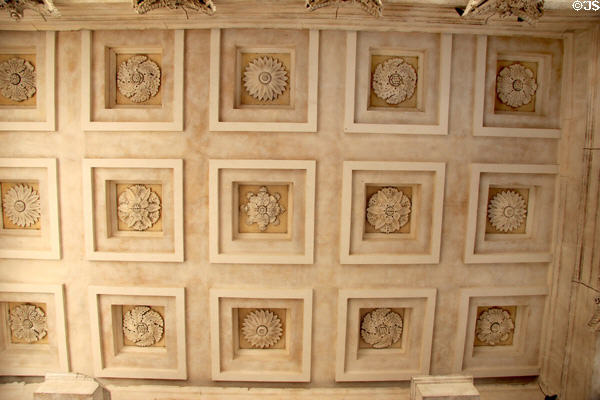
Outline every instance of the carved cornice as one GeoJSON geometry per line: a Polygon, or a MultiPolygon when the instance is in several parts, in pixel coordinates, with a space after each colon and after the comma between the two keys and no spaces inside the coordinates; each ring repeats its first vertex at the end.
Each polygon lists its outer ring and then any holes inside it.
{"type": "Polygon", "coordinates": [[[132,0],[133,7],[138,14],[144,14],[152,10],[161,8],[178,9],[183,9],[185,12],[190,11],[200,12],[209,15],[214,14],[216,8],[212,0],[132,0]]]}
{"type": "Polygon", "coordinates": [[[378,17],[382,15],[383,5],[382,0],[306,0],[306,7],[311,11],[324,7],[329,6],[338,6],[342,4],[349,3],[358,4],[363,10],[372,15],[378,17]]]}
{"type": "Polygon", "coordinates": [[[525,21],[531,24],[536,23],[543,15],[544,0],[470,0],[462,16],[466,18],[475,17],[484,17],[486,20],[492,16],[497,15],[502,18],[515,17],[519,20],[525,21]]]}
{"type": "Polygon", "coordinates": [[[47,16],[59,16],[60,14],[54,4],[53,0],[0,0],[0,10],[3,9],[7,10],[11,18],[15,20],[20,20],[24,15],[24,10],[32,10],[44,18],[47,16]]]}

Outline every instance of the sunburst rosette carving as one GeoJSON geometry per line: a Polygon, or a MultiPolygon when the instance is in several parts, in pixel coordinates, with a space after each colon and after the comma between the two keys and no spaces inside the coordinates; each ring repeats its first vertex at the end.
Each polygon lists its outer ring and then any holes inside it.
{"type": "Polygon", "coordinates": [[[281,196],[279,193],[269,193],[267,187],[263,186],[259,188],[258,193],[248,192],[247,195],[247,203],[239,207],[246,216],[246,224],[248,225],[257,224],[260,231],[264,232],[270,224],[276,226],[280,224],[280,217],[286,210],[284,206],[280,204],[281,196]]]}
{"type": "Polygon", "coordinates": [[[361,324],[361,337],[366,343],[377,349],[387,348],[398,342],[401,338],[403,327],[403,321],[401,316],[397,313],[387,308],[378,308],[364,315],[361,324]]]}
{"type": "Polygon", "coordinates": [[[256,310],[248,314],[245,318],[242,325],[242,333],[245,340],[254,348],[261,348],[259,349],[271,348],[279,342],[283,334],[283,328],[280,318],[273,312],[269,310],[264,310],[256,310]]]}
{"type": "Polygon", "coordinates": [[[369,198],[367,212],[367,220],[378,232],[389,234],[397,231],[408,223],[411,210],[411,202],[408,196],[401,191],[394,187],[387,187],[379,190],[369,198]]]}
{"type": "Polygon", "coordinates": [[[289,79],[288,72],[284,64],[280,59],[270,56],[262,56],[254,59],[246,65],[243,76],[244,87],[248,94],[257,100],[266,102],[275,100],[285,92],[289,84],[289,79]]]}
{"type": "Polygon", "coordinates": [[[21,228],[26,228],[36,224],[39,220],[41,216],[41,208],[40,195],[32,186],[25,184],[17,184],[9,189],[4,195],[2,204],[4,215],[15,225],[21,228]]]}
{"type": "Polygon", "coordinates": [[[508,311],[498,307],[492,307],[480,314],[476,322],[476,331],[475,333],[478,340],[486,345],[495,346],[508,341],[512,336],[515,327],[513,319],[508,311]]]}
{"type": "Polygon", "coordinates": [[[164,321],[160,313],[147,306],[137,306],[123,314],[123,332],[126,338],[137,346],[144,347],[152,346],[157,343],[162,339],[164,330],[164,321]]]}
{"type": "Polygon", "coordinates": [[[30,304],[20,304],[9,311],[8,321],[12,335],[17,339],[29,343],[34,343],[44,338],[47,334],[47,318],[45,313],[40,307],[30,304]]]}
{"type": "Polygon", "coordinates": [[[499,231],[506,233],[516,231],[525,221],[527,211],[527,207],[525,201],[521,195],[515,191],[511,190],[505,190],[496,194],[489,203],[488,210],[488,218],[492,226],[499,231]]]}
{"type": "Polygon", "coordinates": [[[415,91],[417,82],[417,73],[412,65],[411,65],[402,58],[398,57],[393,57],[377,65],[372,78],[372,87],[375,95],[383,100],[388,104],[392,105],[396,105],[401,103],[412,97],[415,91]]]}
{"type": "Polygon", "coordinates": [[[498,97],[503,104],[513,108],[518,108],[531,103],[538,87],[533,71],[521,64],[516,63],[509,66],[504,67],[498,72],[496,83],[496,90],[498,97]]]}
{"type": "Polygon", "coordinates": [[[145,231],[152,227],[160,218],[161,203],[160,196],[148,186],[140,184],[136,184],[127,187],[125,191],[120,194],[118,198],[118,218],[127,225],[127,227],[137,231],[145,231]]]}
{"type": "Polygon", "coordinates": [[[135,55],[120,63],[117,74],[117,87],[120,93],[134,103],[142,103],[157,95],[161,82],[161,70],[157,63],[153,61],[144,55],[135,55]]]}
{"type": "Polygon", "coordinates": [[[28,61],[22,58],[14,57],[0,63],[0,93],[6,98],[15,102],[22,102],[33,97],[36,92],[36,76],[34,66],[28,61]]]}

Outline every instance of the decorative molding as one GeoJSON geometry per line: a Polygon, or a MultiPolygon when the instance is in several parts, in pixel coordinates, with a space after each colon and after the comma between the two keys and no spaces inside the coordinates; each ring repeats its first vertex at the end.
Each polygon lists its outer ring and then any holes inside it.
{"type": "Polygon", "coordinates": [[[69,356],[67,344],[67,338],[64,295],[64,288],[62,284],[14,284],[0,283],[0,323],[5,326],[4,332],[0,337],[0,376],[43,376],[49,373],[63,373],[69,371],[69,356]],[[22,343],[11,343],[11,334],[22,341],[22,343]],[[10,310],[9,303],[19,303],[10,310]],[[45,311],[39,305],[44,303],[45,311]]]}
{"type": "Polygon", "coordinates": [[[132,0],[132,6],[138,14],[144,14],[152,10],[162,8],[177,9],[181,8],[185,11],[186,15],[189,10],[197,12],[201,12],[208,15],[212,15],[217,10],[212,0],[132,0]]]}
{"type": "Polygon", "coordinates": [[[374,348],[387,348],[398,341],[402,336],[403,322],[402,317],[388,308],[378,308],[368,313],[362,318],[361,325],[361,336],[363,340],[374,348]]]}
{"type": "Polygon", "coordinates": [[[137,306],[123,314],[123,331],[126,337],[137,346],[144,347],[151,346],[160,341],[163,336],[164,326],[164,321],[160,314],[151,308],[146,306],[137,306]]]}
{"type": "Polygon", "coordinates": [[[279,59],[269,56],[264,56],[252,60],[245,68],[243,81],[246,91],[254,98],[261,101],[272,101],[278,98],[286,89],[288,85],[288,73],[284,65],[279,59]]]}
{"type": "Polygon", "coordinates": [[[39,341],[47,335],[48,328],[46,315],[41,308],[31,304],[21,304],[9,311],[8,322],[13,336],[20,340],[30,343],[39,341]]]}
{"type": "Polygon", "coordinates": [[[373,89],[376,95],[387,103],[394,105],[401,103],[412,96],[416,88],[417,78],[417,71],[401,57],[399,57],[389,59],[382,63],[378,64],[373,75],[372,83],[373,89]]]}
{"type": "Polygon", "coordinates": [[[46,16],[56,17],[60,16],[60,13],[54,4],[54,0],[0,0],[0,10],[5,9],[7,10],[11,18],[15,20],[20,20],[24,15],[24,10],[30,10],[35,12],[43,18],[48,17],[46,16]]]}
{"type": "Polygon", "coordinates": [[[20,227],[25,228],[37,223],[41,216],[41,205],[39,193],[33,188],[26,184],[19,184],[12,187],[6,192],[2,201],[2,209],[6,217],[10,219],[12,223],[20,227]]]}
{"type": "Polygon", "coordinates": [[[342,4],[349,3],[357,4],[366,12],[371,15],[378,17],[382,16],[383,4],[382,0],[305,0],[306,8],[312,11],[324,7],[330,6],[334,6],[338,7],[342,4]]]}
{"type": "Polygon", "coordinates": [[[186,380],[187,376],[185,288],[178,288],[89,286],[88,291],[88,300],[91,331],[91,345],[93,360],[94,376],[108,378],[165,379],[186,380]],[[123,336],[133,342],[136,346],[125,346],[123,336]],[[134,305],[131,310],[123,314],[123,305],[134,305]],[[164,307],[164,318],[153,308],[164,307]],[[164,347],[151,346],[160,340],[165,342],[164,347]],[[143,327],[137,327],[141,321],[148,329],[144,334],[143,327]],[[127,315],[132,312],[131,324],[127,315]]]}
{"type": "MultiPolygon", "coordinates": [[[[437,93],[438,98],[436,110],[428,110],[437,113],[437,123],[431,125],[406,123],[369,123],[356,121],[357,76],[357,35],[361,33],[355,31],[348,31],[346,35],[346,73],[344,129],[345,133],[369,133],[402,134],[448,135],[451,60],[452,56],[452,34],[446,33],[440,34],[439,55],[439,89],[437,93]]],[[[414,80],[424,78],[417,73],[414,80]]],[[[410,87],[411,77],[407,81],[410,87]]],[[[409,52],[414,54],[414,50],[409,52]]],[[[408,51],[399,51],[403,53],[408,51]]]]}
{"type": "Polygon", "coordinates": [[[398,231],[402,227],[408,223],[411,210],[411,203],[409,198],[401,191],[396,188],[388,187],[380,190],[371,196],[368,203],[367,214],[367,220],[376,230],[387,234],[398,231]]]}
{"type": "Polygon", "coordinates": [[[521,226],[525,221],[527,210],[526,203],[519,193],[511,190],[507,190],[496,194],[491,200],[488,207],[488,218],[491,224],[498,230],[504,232],[510,232],[515,230],[521,226]]]}
{"type": "Polygon", "coordinates": [[[469,0],[466,8],[462,14],[463,17],[484,17],[487,23],[487,19],[496,14],[502,18],[514,17],[532,24],[536,23],[543,15],[544,0],[469,0]]]}
{"type": "Polygon", "coordinates": [[[538,86],[535,80],[533,71],[532,70],[520,64],[516,63],[507,67],[503,67],[498,74],[497,79],[496,91],[499,99],[505,104],[513,108],[517,108],[530,103],[535,95],[538,86]]]}
{"type": "Polygon", "coordinates": [[[0,63],[0,93],[5,97],[16,102],[21,102],[30,98],[36,93],[36,75],[34,66],[28,61],[19,57],[14,57],[0,63]]]}
{"type": "Polygon", "coordinates": [[[255,348],[268,348],[274,346],[281,338],[283,331],[281,321],[278,316],[271,311],[267,310],[255,310],[246,316],[243,322],[242,332],[246,340],[255,348]]]}
{"type": "Polygon", "coordinates": [[[161,201],[158,195],[148,186],[139,184],[129,186],[124,192],[119,195],[118,216],[120,220],[127,224],[128,227],[138,231],[145,231],[154,225],[158,220],[160,216],[161,205],[161,201]]]}
{"type": "Polygon", "coordinates": [[[144,55],[135,55],[120,63],[117,74],[117,87],[120,93],[135,103],[141,103],[146,101],[157,94],[161,83],[161,70],[157,64],[144,55]]]}

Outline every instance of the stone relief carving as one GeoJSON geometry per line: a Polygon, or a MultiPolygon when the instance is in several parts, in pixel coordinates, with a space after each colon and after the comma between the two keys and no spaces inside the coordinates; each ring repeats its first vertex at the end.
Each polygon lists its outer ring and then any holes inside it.
{"type": "Polygon", "coordinates": [[[177,9],[181,8],[187,13],[188,10],[204,13],[210,15],[214,14],[216,8],[212,0],[132,0],[133,7],[138,14],[144,14],[152,10],[162,8],[177,9]]]}
{"type": "Polygon", "coordinates": [[[288,85],[288,73],[283,63],[279,59],[269,56],[263,56],[252,60],[245,68],[243,81],[246,91],[254,98],[261,101],[272,101],[278,98],[286,89],[288,85]]]}
{"type": "Polygon", "coordinates": [[[600,297],[596,297],[594,298],[595,306],[595,310],[590,320],[587,324],[594,332],[600,332],[600,297]]]}
{"type": "Polygon", "coordinates": [[[511,190],[507,190],[496,194],[489,203],[488,212],[488,217],[490,222],[498,231],[509,232],[516,230],[524,223],[527,211],[525,201],[519,193],[511,190]]]}
{"type": "Polygon", "coordinates": [[[55,6],[53,0],[0,0],[0,9],[6,9],[9,13],[10,17],[16,20],[23,18],[25,10],[31,10],[36,12],[44,18],[47,16],[61,16],[58,10],[55,6]]]}
{"type": "Polygon", "coordinates": [[[137,306],[126,312],[123,318],[123,331],[127,339],[136,344],[136,346],[145,347],[155,344],[160,341],[163,335],[164,323],[162,316],[156,311],[146,306],[137,306]]]}
{"type": "Polygon", "coordinates": [[[417,74],[414,68],[403,59],[399,57],[389,59],[382,63],[378,64],[372,78],[372,83],[373,89],[376,95],[387,103],[394,105],[401,103],[413,95],[416,87],[417,78],[417,74]]]}
{"type": "Polygon", "coordinates": [[[8,217],[13,224],[23,228],[33,225],[41,218],[41,208],[40,197],[37,191],[27,184],[19,184],[12,187],[5,193],[3,201],[3,211],[6,217],[8,217]]]}
{"type": "Polygon", "coordinates": [[[388,234],[397,231],[408,222],[411,209],[411,201],[403,192],[393,187],[388,187],[380,190],[371,196],[368,203],[367,214],[367,220],[374,228],[380,232],[388,234]]]}
{"type": "Polygon", "coordinates": [[[501,102],[513,108],[517,108],[530,103],[538,87],[532,70],[520,64],[516,63],[506,67],[502,68],[498,74],[497,79],[496,91],[501,102]]]}
{"type": "Polygon", "coordinates": [[[131,57],[119,65],[117,76],[117,86],[120,93],[131,100],[132,102],[139,103],[146,101],[157,94],[161,83],[161,70],[157,64],[146,56],[142,55],[137,55],[131,57]]]}
{"type": "Polygon", "coordinates": [[[255,348],[268,348],[273,346],[278,343],[282,336],[283,330],[280,319],[274,312],[267,310],[255,310],[246,316],[243,322],[242,333],[245,339],[255,348]]]}
{"type": "Polygon", "coordinates": [[[509,312],[501,308],[493,307],[481,313],[476,323],[476,335],[479,340],[487,345],[494,346],[502,342],[506,342],[511,336],[514,330],[514,322],[509,312]]]}
{"type": "Polygon", "coordinates": [[[0,64],[0,93],[5,97],[15,102],[19,102],[32,98],[36,91],[36,78],[34,66],[28,61],[22,58],[14,57],[5,61],[0,64]]]}
{"type": "Polygon", "coordinates": [[[29,304],[21,304],[9,311],[9,325],[13,336],[20,340],[30,343],[38,341],[45,337],[47,333],[47,318],[43,310],[39,307],[29,304]]]}
{"type": "Polygon", "coordinates": [[[306,8],[312,11],[322,7],[329,6],[339,6],[340,4],[351,3],[358,3],[363,10],[372,15],[378,17],[382,15],[383,4],[381,0],[306,0],[306,8]]]}
{"type": "Polygon", "coordinates": [[[398,313],[394,312],[387,308],[378,308],[364,315],[361,325],[361,336],[363,340],[374,348],[387,348],[398,341],[401,337],[403,326],[403,322],[402,318],[398,313]]]}
{"type": "Polygon", "coordinates": [[[158,195],[149,187],[145,185],[138,184],[129,186],[124,192],[119,195],[118,202],[118,218],[122,221],[130,228],[140,231],[145,231],[154,225],[160,217],[161,201],[158,195]]]}
{"type": "Polygon", "coordinates": [[[516,16],[518,19],[526,21],[530,24],[536,23],[543,14],[543,0],[469,0],[466,8],[462,14],[463,17],[484,17],[486,20],[490,17],[497,14],[502,18],[516,16]]]}
{"type": "Polygon", "coordinates": [[[241,211],[247,214],[246,224],[251,225],[257,223],[260,231],[265,231],[269,225],[279,225],[280,221],[279,217],[287,210],[279,203],[281,196],[279,193],[270,194],[265,186],[259,188],[258,193],[249,192],[247,195],[248,202],[241,206],[241,211]]]}

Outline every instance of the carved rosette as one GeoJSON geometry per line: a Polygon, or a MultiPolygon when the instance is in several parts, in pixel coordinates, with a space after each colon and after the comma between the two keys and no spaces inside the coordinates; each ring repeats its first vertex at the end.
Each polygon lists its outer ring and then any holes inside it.
{"type": "Polygon", "coordinates": [[[501,308],[493,307],[481,313],[476,323],[476,335],[479,341],[487,345],[494,346],[507,341],[511,336],[514,330],[514,322],[509,312],[501,308]]]}
{"type": "Polygon", "coordinates": [[[9,311],[9,325],[13,336],[20,340],[30,343],[38,341],[45,337],[47,333],[47,319],[43,310],[39,307],[29,304],[21,304],[9,311]]]}
{"type": "Polygon", "coordinates": [[[243,80],[246,91],[254,98],[260,101],[272,101],[278,98],[286,90],[288,83],[288,73],[283,63],[279,59],[269,56],[263,56],[253,60],[246,66],[243,80]]]}
{"type": "Polygon", "coordinates": [[[4,196],[3,203],[3,210],[6,217],[14,224],[20,227],[25,228],[35,224],[41,218],[41,208],[40,197],[37,191],[27,184],[19,184],[9,189],[4,196]]]}
{"type": "Polygon", "coordinates": [[[382,63],[378,64],[372,78],[372,86],[376,95],[387,103],[394,105],[401,103],[412,96],[416,88],[417,76],[415,69],[402,58],[397,57],[389,59],[382,63]]]}
{"type": "Polygon", "coordinates": [[[164,323],[162,316],[156,311],[146,306],[137,306],[126,312],[123,318],[123,331],[126,338],[137,346],[144,347],[151,346],[160,341],[163,335],[164,323]]]}
{"type": "Polygon", "coordinates": [[[252,192],[247,193],[247,203],[241,206],[241,211],[247,214],[246,223],[248,225],[257,224],[260,231],[264,232],[270,224],[276,226],[280,224],[279,216],[287,210],[279,203],[281,196],[279,193],[270,194],[265,186],[261,186],[256,194],[252,192]]]}
{"type": "Polygon", "coordinates": [[[283,330],[281,322],[278,316],[270,310],[255,310],[246,316],[243,322],[242,333],[245,339],[255,348],[269,348],[278,343],[282,336],[283,330]]]}
{"type": "Polygon", "coordinates": [[[381,189],[370,197],[367,210],[367,220],[377,231],[388,234],[395,232],[405,225],[408,221],[411,210],[411,203],[409,198],[401,191],[393,187],[390,187],[381,189]]]}
{"type": "Polygon", "coordinates": [[[487,19],[494,15],[497,15],[502,18],[511,17],[516,17],[531,24],[535,23],[542,17],[544,0],[469,0],[466,8],[462,15],[464,17],[482,17],[487,19]]]}
{"type": "Polygon", "coordinates": [[[58,10],[55,6],[53,0],[0,0],[0,10],[5,9],[9,12],[10,17],[17,21],[23,18],[25,9],[34,11],[43,17],[50,16],[61,16],[58,10]]]}
{"type": "Polygon", "coordinates": [[[138,231],[144,231],[152,227],[158,220],[160,216],[161,202],[159,196],[149,187],[145,185],[130,185],[124,192],[119,195],[118,202],[118,218],[125,223],[128,227],[138,231]]]}
{"type": "Polygon", "coordinates": [[[514,108],[518,108],[531,102],[536,92],[538,86],[535,80],[533,71],[530,69],[520,64],[513,64],[509,66],[502,68],[498,74],[497,79],[496,90],[498,97],[502,103],[514,108]]]}
{"type": "Polygon", "coordinates": [[[212,0],[132,0],[133,7],[138,14],[144,14],[152,10],[162,8],[177,9],[181,8],[187,13],[188,10],[204,13],[210,15],[214,14],[216,8],[212,0]]]}
{"type": "Polygon", "coordinates": [[[488,218],[493,227],[502,232],[511,232],[519,228],[525,220],[527,211],[524,199],[523,199],[519,193],[511,190],[507,190],[496,194],[489,203],[488,212],[488,218]]]}
{"type": "Polygon", "coordinates": [[[323,7],[330,6],[338,6],[341,4],[352,3],[356,4],[357,2],[363,10],[372,15],[378,17],[382,15],[383,5],[382,0],[306,0],[306,8],[312,11],[323,7]]]}
{"type": "Polygon", "coordinates": [[[21,102],[33,97],[36,91],[36,77],[34,67],[29,61],[21,58],[14,57],[0,63],[0,93],[5,97],[16,102],[21,102]]]}
{"type": "Polygon", "coordinates": [[[361,336],[363,340],[374,348],[387,348],[400,340],[403,328],[403,321],[400,315],[387,308],[378,308],[364,315],[361,325],[361,336]]]}
{"type": "Polygon", "coordinates": [[[146,56],[142,55],[137,55],[131,57],[120,64],[117,74],[117,85],[119,92],[133,102],[138,103],[146,101],[157,94],[161,83],[161,70],[157,64],[146,56]]]}

